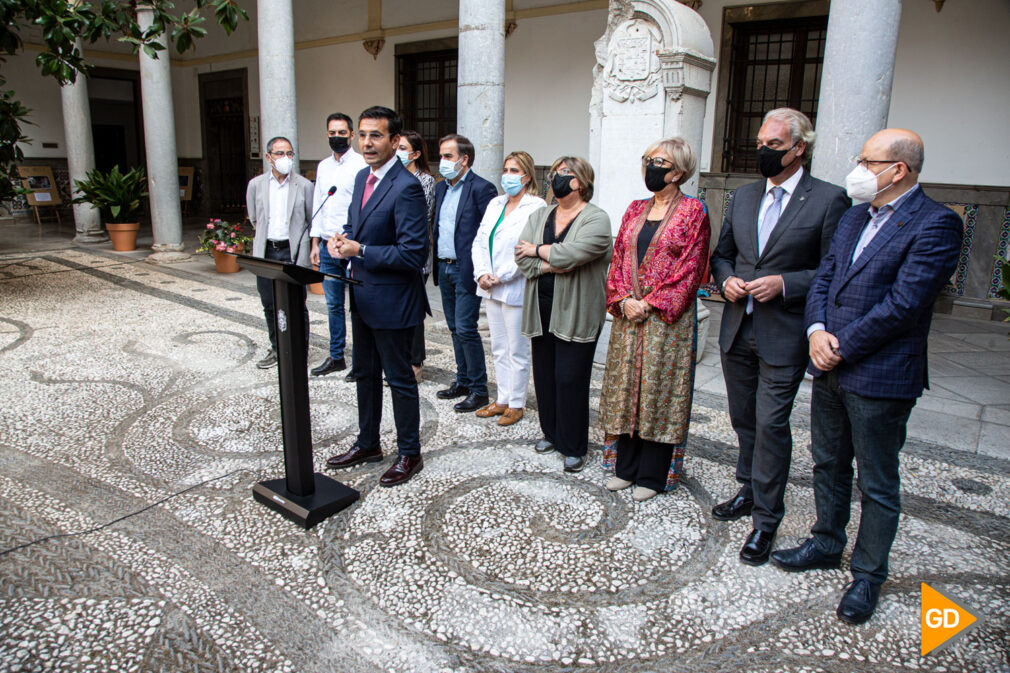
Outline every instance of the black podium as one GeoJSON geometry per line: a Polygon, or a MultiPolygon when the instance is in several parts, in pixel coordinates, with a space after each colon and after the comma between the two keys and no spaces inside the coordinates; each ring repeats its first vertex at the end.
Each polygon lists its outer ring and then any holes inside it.
{"type": "Polygon", "coordinates": [[[303,317],[305,309],[305,285],[322,281],[328,277],[350,284],[361,284],[352,279],[326,274],[293,264],[240,254],[234,254],[255,275],[273,280],[274,291],[278,368],[285,468],[285,478],[259,482],[253,488],[254,499],[307,529],[350,505],[360,497],[360,493],[323,474],[313,472],[313,451],[310,420],[307,365],[307,335],[303,317]]]}

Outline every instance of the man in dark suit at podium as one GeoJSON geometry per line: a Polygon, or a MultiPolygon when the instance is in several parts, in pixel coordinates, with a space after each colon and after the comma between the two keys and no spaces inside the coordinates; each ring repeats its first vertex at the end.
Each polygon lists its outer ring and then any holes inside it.
{"type": "Polygon", "coordinates": [[[331,255],[350,260],[350,276],[363,284],[350,287],[353,351],[359,418],[359,435],[350,450],[327,460],[329,467],[344,468],[366,462],[382,461],[379,431],[382,407],[383,371],[391,389],[397,438],[398,458],[380,479],[380,485],[387,487],[404,483],[424,467],[420,452],[420,419],[417,383],[409,360],[414,327],[422,322],[425,313],[431,314],[421,276],[429,245],[426,201],[419,181],[403,167],[395,153],[403,123],[399,115],[389,108],[375,106],[361,113],[358,126],[359,146],[368,168],[358,172],[343,234],[334,234],[327,243],[331,255]]]}

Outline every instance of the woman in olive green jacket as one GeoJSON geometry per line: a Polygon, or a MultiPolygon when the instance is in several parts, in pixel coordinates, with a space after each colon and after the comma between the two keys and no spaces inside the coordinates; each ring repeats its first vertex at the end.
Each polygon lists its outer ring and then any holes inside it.
{"type": "Polygon", "coordinates": [[[593,169],[587,161],[578,157],[561,157],[551,166],[551,187],[558,204],[533,212],[523,230],[516,251],[517,264],[526,279],[521,332],[530,338],[534,383],[543,438],[534,446],[537,453],[548,453],[556,449],[565,456],[564,471],[577,472],[583,469],[588,446],[589,390],[594,352],[606,311],[605,286],[612,245],[610,219],[603,210],[589,203],[593,193],[593,169]]]}

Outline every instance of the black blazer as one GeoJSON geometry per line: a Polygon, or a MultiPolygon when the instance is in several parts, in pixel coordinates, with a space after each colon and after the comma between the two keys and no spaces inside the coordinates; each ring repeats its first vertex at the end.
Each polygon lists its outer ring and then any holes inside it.
{"type": "Polygon", "coordinates": [[[397,329],[418,325],[430,310],[423,284],[422,270],[426,261],[429,242],[426,201],[420,182],[396,160],[375,188],[365,206],[361,206],[365,182],[372,169],[366,167],[357,174],[344,232],[349,238],[366,246],[364,257],[351,260],[351,276],[364,284],[351,287],[351,308],[373,329],[397,329]]]}
{"type": "MultiPolygon", "coordinates": [[[[711,268],[719,287],[732,275],[747,281],[770,275],[782,274],[785,293],[766,303],[754,301],[753,324],[756,343],[761,358],[773,366],[802,365],[808,361],[808,346],[803,321],[807,293],[821,259],[827,252],[839,220],[852,203],[844,190],[837,186],[812,177],[806,168],[786,208],[769,237],[762,254],[758,255],[758,211],[765,193],[766,179],[738,188],[727,206],[719,241],[711,259],[711,268]]],[[[745,314],[747,299],[736,302],[726,302],[721,320],[720,347],[724,353],[731,348],[745,314]]]]}
{"type": "MultiPolygon", "coordinates": [[[[470,170],[464,181],[456,216],[456,224],[454,234],[454,245],[459,267],[460,281],[471,294],[476,294],[477,286],[474,276],[471,252],[472,244],[489,202],[499,194],[491,183],[470,170]]],[[[438,259],[437,247],[439,232],[439,220],[440,212],[449,184],[444,180],[437,183],[436,188],[432,242],[433,258],[438,259]]],[[[439,284],[437,268],[432,276],[435,285],[439,284]]]]}

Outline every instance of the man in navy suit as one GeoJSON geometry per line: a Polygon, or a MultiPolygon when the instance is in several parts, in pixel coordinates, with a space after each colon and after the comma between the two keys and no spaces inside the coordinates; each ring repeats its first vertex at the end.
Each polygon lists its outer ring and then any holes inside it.
{"type": "Polygon", "coordinates": [[[436,185],[433,244],[438,266],[433,278],[441,293],[443,310],[452,338],[457,369],[456,379],[449,388],[436,392],[439,399],[466,398],[453,406],[457,412],[475,411],[488,403],[487,377],[483,344],[477,328],[481,299],[478,295],[471,256],[472,244],[488,204],[498,194],[494,186],[471,170],[475,156],[474,146],[466,137],[451,133],[440,140],[440,173],[445,179],[436,185]]]}
{"type": "Polygon", "coordinates": [[[799,547],[773,552],[774,563],[789,571],[839,567],[845,545],[855,458],[858,471],[857,484],[861,492],[861,517],[850,564],[852,579],[835,612],[846,623],[859,624],[871,618],[888,571],[888,555],[897,530],[900,512],[899,452],[905,441],[907,421],[918,397],[928,385],[926,349],[934,302],[956,267],[964,229],[956,213],[926,197],[918,183],[924,155],[922,138],[908,130],[886,129],[872,136],[864,145],[856,167],[846,179],[848,194],[855,200],[870,202],[849,208],[840,221],[828,253],[822,261],[810,289],[805,312],[813,383],[811,421],[814,490],[817,518],[810,537],[799,547]]]}
{"type": "Polygon", "coordinates": [[[383,460],[379,433],[382,405],[382,375],[384,371],[391,391],[399,457],[380,479],[380,486],[393,486],[404,483],[424,467],[420,452],[418,385],[409,360],[415,326],[430,312],[422,278],[429,242],[426,201],[420,184],[402,165],[395,153],[403,123],[398,113],[386,107],[372,107],[361,113],[358,126],[359,146],[368,167],[357,174],[347,220],[342,234],[334,234],[327,242],[330,254],[350,261],[350,276],[363,284],[350,287],[354,368],[356,373],[359,433],[351,449],[326,461],[329,466],[340,468],[383,460]]]}

